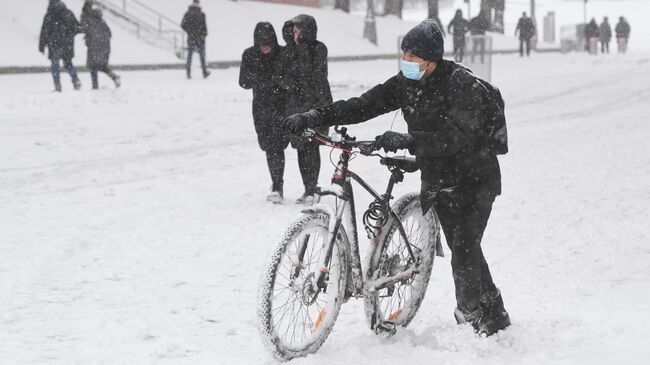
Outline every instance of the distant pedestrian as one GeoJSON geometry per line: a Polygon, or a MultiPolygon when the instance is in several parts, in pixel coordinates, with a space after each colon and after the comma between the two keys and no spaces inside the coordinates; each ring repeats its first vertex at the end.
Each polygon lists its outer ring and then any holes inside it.
{"type": "Polygon", "coordinates": [[[187,73],[187,78],[191,79],[191,68],[193,52],[199,52],[200,60],[204,78],[208,77],[210,73],[206,65],[206,61],[205,40],[208,34],[205,14],[200,7],[199,0],[194,0],[185,14],[181,23],[181,27],[188,35],[188,49],[186,69],[187,73]]]}
{"type": "Polygon", "coordinates": [[[519,20],[517,26],[515,30],[515,36],[519,33],[520,45],[519,51],[520,53],[520,57],[524,57],[524,47],[526,56],[530,56],[531,45],[531,41],[536,35],[536,28],[534,23],[532,19],[527,16],[526,12],[523,12],[522,16],[519,20]]]}
{"type": "Polygon", "coordinates": [[[254,45],[244,51],[240,70],[239,83],[242,88],[253,90],[253,118],[259,146],[265,153],[272,182],[271,191],[266,200],[279,204],[283,199],[283,177],[285,166],[285,150],[289,142],[285,138],[281,123],[283,116],[283,98],[279,88],[273,79],[273,71],[283,48],[278,44],[276,33],[272,25],[266,22],[261,22],[256,25],[254,33],[254,45]]]}
{"type": "Polygon", "coordinates": [[[490,27],[490,23],[487,14],[485,10],[481,10],[477,16],[471,19],[469,26],[470,33],[472,36],[472,44],[473,42],[471,57],[471,62],[473,63],[476,55],[479,54],[480,56],[481,63],[484,63],[485,49],[485,35],[490,27]]]}
{"type": "Polygon", "coordinates": [[[592,54],[597,54],[598,48],[598,43],[600,36],[600,31],[595,19],[596,18],[592,18],[592,20],[585,27],[585,39],[588,52],[592,54]]]}
{"type": "Polygon", "coordinates": [[[448,33],[453,34],[453,38],[454,56],[456,62],[461,63],[463,60],[466,42],[466,34],[469,30],[469,21],[463,18],[463,14],[461,9],[457,9],[455,16],[449,24],[448,27],[448,33]]]}
{"type": "Polygon", "coordinates": [[[627,51],[628,42],[631,30],[631,28],[629,24],[624,17],[621,16],[618,23],[615,28],[616,36],[617,37],[618,53],[626,53],[627,51]]]}
{"type": "Polygon", "coordinates": [[[608,21],[608,17],[604,17],[604,19],[599,28],[600,33],[601,51],[604,55],[604,53],[609,53],[609,44],[611,40],[612,34],[612,30],[610,25],[608,21]]]}
{"type": "Polygon", "coordinates": [[[65,5],[62,1],[56,0],[50,0],[46,14],[44,18],[40,34],[39,47],[39,52],[44,53],[46,46],[48,49],[48,56],[51,61],[51,71],[53,78],[56,92],[62,91],[60,80],[60,60],[63,60],[64,69],[70,74],[75,91],[81,88],[81,83],[78,77],[77,72],[72,62],[72,58],[74,58],[74,39],[75,35],[81,32],[81,27],[74,15],[65,5]]]}
{"type": "MultiPolygon", "coordinates": [[[[329,104],[333,101],[328,80],[328,64],[327,60],[328,50],[325,44],[317,40],[317,27],[316,20],[310,15],[298,15],[286,23],[283,29],[283,36],[287,42],[282,52],[274,74],[276,81],[286,96],[284,110],[285,116],[291,115],[329,104]],[[287,32],[293,28],[293,37],[287,32]]],[[[292,140],[292,146],[297,149],[299,166],[305,190],[304,194],[295,202],[298,204],[312,204],[316,198],[315,192],[317,186],[321,163],[318,143],[304,140],[292,140]]],[[[329,128],[323,127],[320,132],[327,133],[329,128]]]]}
{"type": "Polygon", "coordinates": [[[87,54],[87,66],[91,74],[92,86],[93,89],[98,89],[98,71],[105,72],[114,82],[116,87],[120,88],[121,82],[120,77],[113,72],[109,65],[109,60],[111,49],[111,38],[112,34],[110,29],[102,17],[102,11],[99,9],[91,9],[85,15],[82,24],[82,28],[85,34],[85,42],[88,49],[87,54]]]}

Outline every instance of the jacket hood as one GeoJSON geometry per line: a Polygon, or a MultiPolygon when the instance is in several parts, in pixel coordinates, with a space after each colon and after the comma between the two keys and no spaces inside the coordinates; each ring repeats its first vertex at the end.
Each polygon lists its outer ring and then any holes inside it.
{"type": "Polygon", "coordinates": [[[455,14],[455,19],[462,19],[463,17],[462,10],[458,9],[455,14]]]}
{"type": "Polygon", "coordinates": [[[307,42],[305,43],[314,42],[317,40],[317,26],[315,18],[309,15],[301,14],[290,20],[296,27],[300,29],[301,33],[300,38],[301,42],[307,42]]]}
{"type": "Polygon", "coordinates": [[[286,45],[294,45],[295,43],[294,37],[293,34],[293,30],[294,24],[292,20],[289,20],[284,23],[282,30],[282,34],[283,40],[284,40],[286,45]]]}
{"type": "Polygon", "coordinates": [[[271,46],[275,49],[278,45],[277,37],[274,29],[271,23],[267,22],[259,22],[256,26],[254,32],[254,44],[256,48],[262,45],[267,45],[271,46]]]}

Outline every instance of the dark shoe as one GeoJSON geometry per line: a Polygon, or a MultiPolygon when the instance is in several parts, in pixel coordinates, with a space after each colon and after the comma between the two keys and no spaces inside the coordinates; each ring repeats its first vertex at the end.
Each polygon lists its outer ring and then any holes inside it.
{"type": "Polygon", "coordinates": [[[81,83],[79,79],[75,79],[77,80],[73,80],[73,82],[74,90],[78,90],[81,89],[81,83]]]}
{"type": "Polygon", "coordinates": [[[121,77],[117,75],[116,74],[113,78],[114,83],[116,88],[120,88],[121,86],[121,77]]]}
{"type": "Polygon", "coordinates": [[[483,314],[475,326],[477,333],[490,336],[508,327],[511,323],[508,312],[505,310],[503,301],[499,290],[495,288],[495,289],[487,292],[482,295],[480,300],[480,304],[483,314]]]}
{"type": "Polygon", "coordinates": [[[206,70],[205,70],[203,74],[203,78],[208,78],[210,75],[211,74],[210,71],[206,70]]]}

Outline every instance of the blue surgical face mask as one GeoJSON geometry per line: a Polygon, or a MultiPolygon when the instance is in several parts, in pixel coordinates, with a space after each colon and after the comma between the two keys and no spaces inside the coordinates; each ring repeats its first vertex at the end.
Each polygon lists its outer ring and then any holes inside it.
{"type": "Polygon", "coordinates": [[[426,62],[418,63],[406,61],[403,60],[401,64],[401,71],[404,76],[405,77],[412,80],[421,80],[426,70],[420,72],[420,65],[426,62]]]}

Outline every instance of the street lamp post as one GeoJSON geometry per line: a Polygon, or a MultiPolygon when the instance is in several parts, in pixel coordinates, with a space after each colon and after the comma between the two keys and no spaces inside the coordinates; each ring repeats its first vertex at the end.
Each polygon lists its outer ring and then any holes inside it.
{"type": "Polygon", "coordinates": [[[378,42],[377,37],[376,23],[374,9],[374,4],[373,0],[367,0],[367,11],[364,24],[364,28],[363,37],[367,39],[376,46],[378,42]]]}

